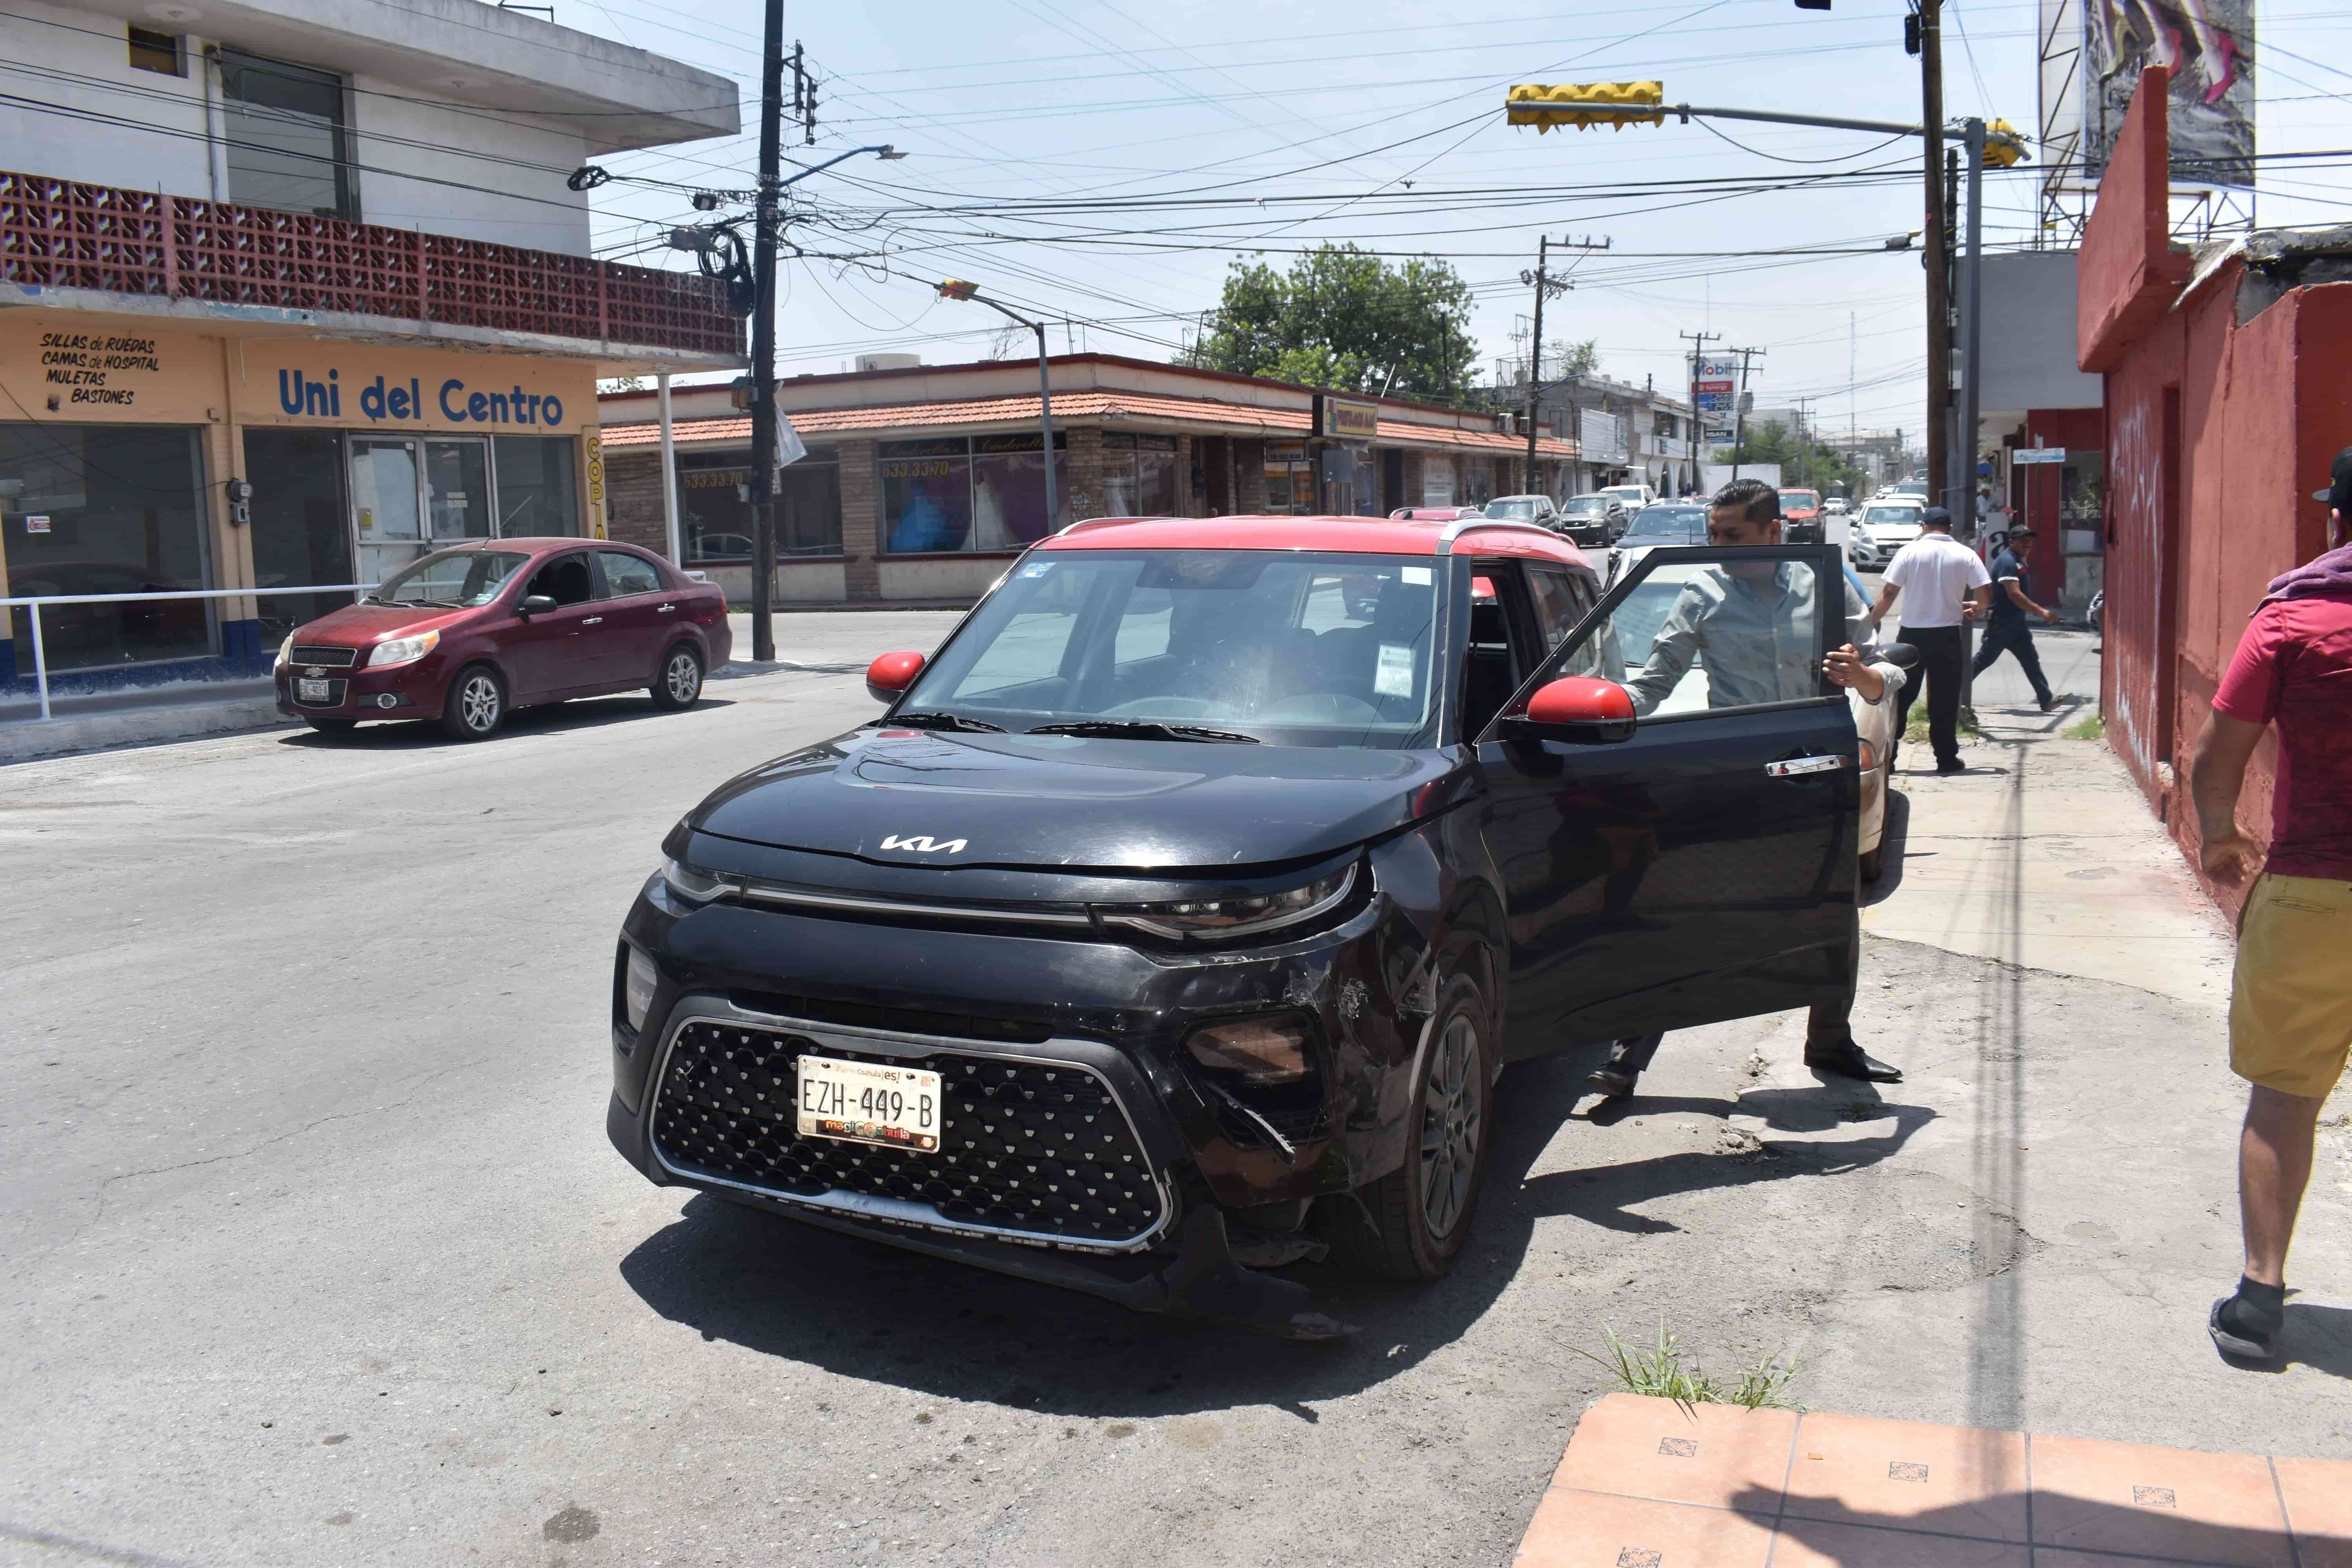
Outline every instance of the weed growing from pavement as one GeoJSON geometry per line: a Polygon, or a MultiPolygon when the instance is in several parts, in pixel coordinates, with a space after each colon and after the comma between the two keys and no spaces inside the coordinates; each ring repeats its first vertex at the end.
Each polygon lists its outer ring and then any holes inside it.
{"type": "MultiPolygon", "coordinates": [[[[1906,744],[1927,744],[1929,740],[1928,720],[1922,705],[1913,710],[1906,729],[1904,739],[1906,744]]],[[[1956,733],[1962,740],[1976,741],[1985,739],[1985,733],[1979,725],[1964,710],[1956,722],[1956,733]]]]}
{"type": "Polygon", "coordinates": [[[2063,730],[2063,734],[2069,739],[2089,741],[2098,741],[2104,738],[2104,718],[2099,714],[2095,712],[2085,716],[2063,730]]]}
{"type": "Polygon", "coordinates": [[[1790,1394],[1790,1387],[1802,1364],[1798,1358],[1777,1350],[1729,1379],[1720,1379],[1688,1361],[1677,1335],[1661,1322],[1654,1352],[1628,1349],[1604,1323],[1605,1352],[1599,1354],[1572,1346],[1574,1352],[1598,1363],[1633,1394],[1668,1398],[1685,1407],[1701,1403],[1736,1405],[1752,1408],[1803,1409],[1790,1394]]]}

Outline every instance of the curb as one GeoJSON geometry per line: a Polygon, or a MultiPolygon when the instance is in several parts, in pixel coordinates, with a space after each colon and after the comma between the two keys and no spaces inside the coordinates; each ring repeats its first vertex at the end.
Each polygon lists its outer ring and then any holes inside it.
{"type": "Polygon", "coordinates": [[[208,735],[299,725],[278,713],[273,695],[212,703],[140,709],[83,716],[29,721],[0,728],[0,765],[65,754],[208,735]]]}

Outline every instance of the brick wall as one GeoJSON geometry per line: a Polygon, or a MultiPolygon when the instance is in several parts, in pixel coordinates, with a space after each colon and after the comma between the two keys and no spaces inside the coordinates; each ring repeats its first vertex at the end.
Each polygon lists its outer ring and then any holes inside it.
{"type": "Polygon", "coordinates": [[[1263,439],[1237,438],[1232,442],[1235,489],[1235,510],[1245,515],[1265,513],[1267,504],[1263,439]]]}
{"type": "Polygon", "coordinates": [[[1066,437],[1065,477],[1070,489],[1069,514],[1074,521],[1103,514],[1102,452],[1100,429],[1083,426],[1062,432],[1066,437]]]}
{"type": "Polygon", "coordinates": [[[608,531],[612,538],[644,547],[667,556],[667,527],[662,503],[659,449],[650,448],[607,452],[604,461],[607,492],[608,531]]]}
{"type": "Polygon", "coordinates": [[[875,441],[850,439],[838,442],[842,516],[842,547],[845,560],[846,597],[853,602],[880,598],[879,549],[880,545],[878,472],[875,441]]]}

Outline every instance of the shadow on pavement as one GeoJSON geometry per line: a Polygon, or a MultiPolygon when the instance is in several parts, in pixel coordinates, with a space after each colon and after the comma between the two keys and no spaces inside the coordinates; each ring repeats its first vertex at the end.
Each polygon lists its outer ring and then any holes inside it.
{"type": "Polygon", "coordinates": [[[1730,1509],[1770,1519],[1777,1510],[1780,1534],[1803,1544],[1811,1561],[1863,1568],[1892,1563],[2023,1561],[2026,1554],[1960,1550],[1966,1542],[2021,1541],[2028,1521],[2042,1562],[2053,1548],[2095,1553],[2078,1561],[2125,1563],[2156,1561],[2219,1563],[2294,1561],[2296,1546],[2305,1563],[2342,1562],[2336,1552],[2352,1544],[2342,1537],[2298,1534],[2292,1548],[2285,1531],[2214,1524],[2176,1509],[2168,1488],[2141,1489],[2165,1495],[2137,1507],[2042,1491],[2012,1491],[1911,1513],[1880,1514],[1846,1507],[1839,1498],[1808,1496],[1791,1487],[1784,1499],[1776,1489],[1751,1485],[1728,1498],[1730,1509]],[[1875,1532],[1903,1531],[1908,1540],[1875,1532]]]}
{"type": "Polygon", "coordinates": [[[362,722],[356,729],[334,734],[305,728],[286,732],[278,743],[297,749],[371,748],[401,750],[498,744],[500,741],[534,734],[555,734],[616,724],[656,721],[686,721],[734,705],[730,700],[705,696],[691,708],[676,710],[657,709],[648,697],[634,693],[515,709],[510,711],[502,729],[487,742],[461,742],[442,730],[437,719],[362,722]]]}
{"type": "MultiPolygon", "coordinates": [[[[1774,1147],[1745,1155],[1689,1152],[1528,1177],[1579,1098],[1598,1052],[1580,1051],[1514,1066],[1496,1085],[1497,1138],[1472,1238],[1451,1276],[1422,1289],[1368,1284],[1326,1264],[1284,1271],[1318,1290],[1318,1307],[1362,1328],[1352,1339],[1307,1347],[1118,1308],[1095,1299],[896,1250],[697,1194],[687,1200],[677,1221],[641,1242],[618,1266],[625,1280],[654,1311],[705,1335],[852,1378],[883,1382],[929,1395],[1081,1416],[1149,1417],[1245,1405],[1275,1405],[1312,1422],[1311,1403],[1365,1390],[1462,1337],[1495,1302],[1526,1262],[1539,1221],[1569,1215],[1615,1233],[1674,1230],[1633,1208],[1672,1194],[1861,1171],[1896,1152],[1932,1113],[1895,1107],[1896,1129],[1886,1136],[1774,1147]]],[[[1730,1101],[1695,1102],[1727,1114],[1730,1101]]]]}

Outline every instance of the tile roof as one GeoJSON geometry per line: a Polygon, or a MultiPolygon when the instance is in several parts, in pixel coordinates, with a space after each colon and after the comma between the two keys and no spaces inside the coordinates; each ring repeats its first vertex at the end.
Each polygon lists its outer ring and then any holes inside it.
{"type": "MultiPolygon", "coordinates": [[[[1307,436],[1312,418],[1307,410],[1266,408],[1213,401],[1122,393],[1075,392],[1054,397],[1055,418],[1077,422],[1133,421],[1251,429],[1274,437],[1307,436]]],[[[791,413],[793,426],[805,438],[985,425],[1022,425],[1039,418],[1036,397],[1008,397],[791,413]]],[[[1526,439],[1491,431],[1475,431],[1381,419],[1375,440],[1383,443],[1514,454],[1525,452],[1526,439]]],[[[677,422],[673,427],[677,444],[698,446],[746,442],[751,436],[751,420],[741,417],[677,422]]],[[[607,426],[601,434],[607,450],[658,444],[659,426],[650,422],[607,426]]],[[[1579,454],[1575,442],[1545,437],[1537,444],[1539,456],[1568,459],[1579,454]]]]}

